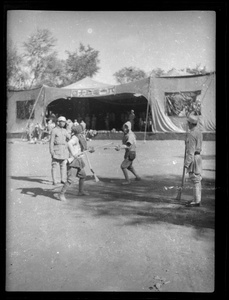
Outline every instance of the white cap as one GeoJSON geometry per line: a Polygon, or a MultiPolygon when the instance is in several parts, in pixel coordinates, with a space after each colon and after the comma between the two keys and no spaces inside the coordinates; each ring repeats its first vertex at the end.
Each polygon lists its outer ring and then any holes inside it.
{"type": "Polygon", "coordinates": [[[58,119],[58,122],[62,121],[66,122],[66,118],[62,116],[61,115],[58,119]]]}

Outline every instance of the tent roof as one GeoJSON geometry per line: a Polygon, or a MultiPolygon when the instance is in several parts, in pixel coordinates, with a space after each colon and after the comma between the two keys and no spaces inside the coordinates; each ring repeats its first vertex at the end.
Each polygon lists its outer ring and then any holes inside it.
{"type": "Polygon", "coordinates": [[[92,88],[101,88],[105,87],[112,86],[112,85],[95,81],[96,80],[93,80],[89,77],[87,77],[85,78],[67,86],[66,86],[61,89],[75,89],[92,88]]]}

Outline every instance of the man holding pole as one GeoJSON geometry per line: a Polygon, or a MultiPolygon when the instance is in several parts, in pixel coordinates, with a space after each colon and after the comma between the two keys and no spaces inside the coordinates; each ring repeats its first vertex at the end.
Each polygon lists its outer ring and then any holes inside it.
{"type": "MultiPolygon", "coordinates": [[[[84,169],[85,165],[85,164],[80,154],[87,150],[87,143],[85,138],[83,134],[83,129],[81,125],[73,125],[71,130],[72,134],[72,136],[68,143],[68,149],[71,157],[66,160],[67,166],[67,180],[61,190],[59,195],[59,199],[62,201],[66,201],[65,194],[67,190],[71,185],[77,176],[79,179],[79,189],[78,196],[85,196],[89,195],[84,189],[84,184],[86,177],[86,173],[84,169]]],[[[91,148],[90,152],[94,152],[93,148],[92,150],[91,148]]]]}
{"type": "Polygon", "coordinates": [[[129,121],[123,125],[123,131],[124,133],[121,146],[119,145],[115,147],[115,150],[118,151],[122,149],[125,149],[124,161],[122,162],[121,167],[122,170],[125,178],[125,180],[122,184],[127,185],[125,184],[130,184],[130,180],[129,177],[127,170],[131,172],[135,177],[135,180],[141,180],[141,179],[137,174],[133,166],[133,162],[136,156],[136,137],[134,133],[131,129],[131,122],[129,121]]]}
{"type": "Polygon", "coordinates": [[[199,117],[195,115],[190,114],[187,119],[190,132],[188,134],[186,142],[186,155],[184,163],[184,166],[189,174],[189,177],[193,185],[193,196],[194,200],[186,205],[188,207],[197,207],[201,205],[201,185],[202,175],[201,177],[202,169],[202,159],[200,154],[202,149],[202,142],[203,138],[202,133],[197,125],[198,125],[199,117]]]}

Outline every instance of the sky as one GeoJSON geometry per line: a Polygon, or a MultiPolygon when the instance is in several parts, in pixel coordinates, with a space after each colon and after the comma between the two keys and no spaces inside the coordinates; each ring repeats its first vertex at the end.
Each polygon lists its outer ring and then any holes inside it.
{"type": "Polygon", "coordinates": [[[125,67],[134,67],[142,70],[149,74],[153,69],[160,68],[168,72],[171,68],[182,69],[187,67],[194,68],[198,65],[205,66],[208,71],[215,71],[216,23],[216,16],[214,11],[131,11],[59,11],[12,10],[7,12],[7,38],[11,38],[19,53],[23,51],[22,43],[27,41],[29,36],[36,32],[37,29],[49,29],[53,35],[57,39],[56,50],[58,53],[58,57],[63,59],[67,57],[65,51],[75,52],[79,47],[80,42],[85,46],[89,45],[94,49],[99,51],[100,69],[96,76],[92,78],[97,81],[110,84],[117,84],[113,74],[125,67]]]}

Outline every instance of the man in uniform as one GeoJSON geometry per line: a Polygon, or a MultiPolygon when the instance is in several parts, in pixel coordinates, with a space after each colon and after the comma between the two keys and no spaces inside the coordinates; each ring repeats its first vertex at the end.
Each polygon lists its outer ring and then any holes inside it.
{"type": "Polygon", "coordinates": [[[194,200],[186,205],[188,207],[197,207],[201,205],[201,184],[202,176],[201,178],[202,168],[202,159],[200,154],[202,149],[202,143],[203,137],[198,125],[199,117],[193,114],[190,114],[187,119],[190,132],[188,134],[186,142],[186,156],[184,166],[189,174],[189,177],[193,185],[193,196],[194,200]]]}
{"type": "Polygon", "coordinates": [[[57,170],[60,166],[61,182],[63,185],[66,181],[67,172],[66,167],[66,161],[64,160],[68,159],[69,155],[68,149],[67,147],[67,143],[71,136],[64,127],[66,123],[66,118],[62,116],[61,115],[58,119],[58,126],[57,126],[52,130],[50,140],[50,151],[52,158],[52,167],[51,171],[53,183],[53,185],[57,185],[57,170]]]}

